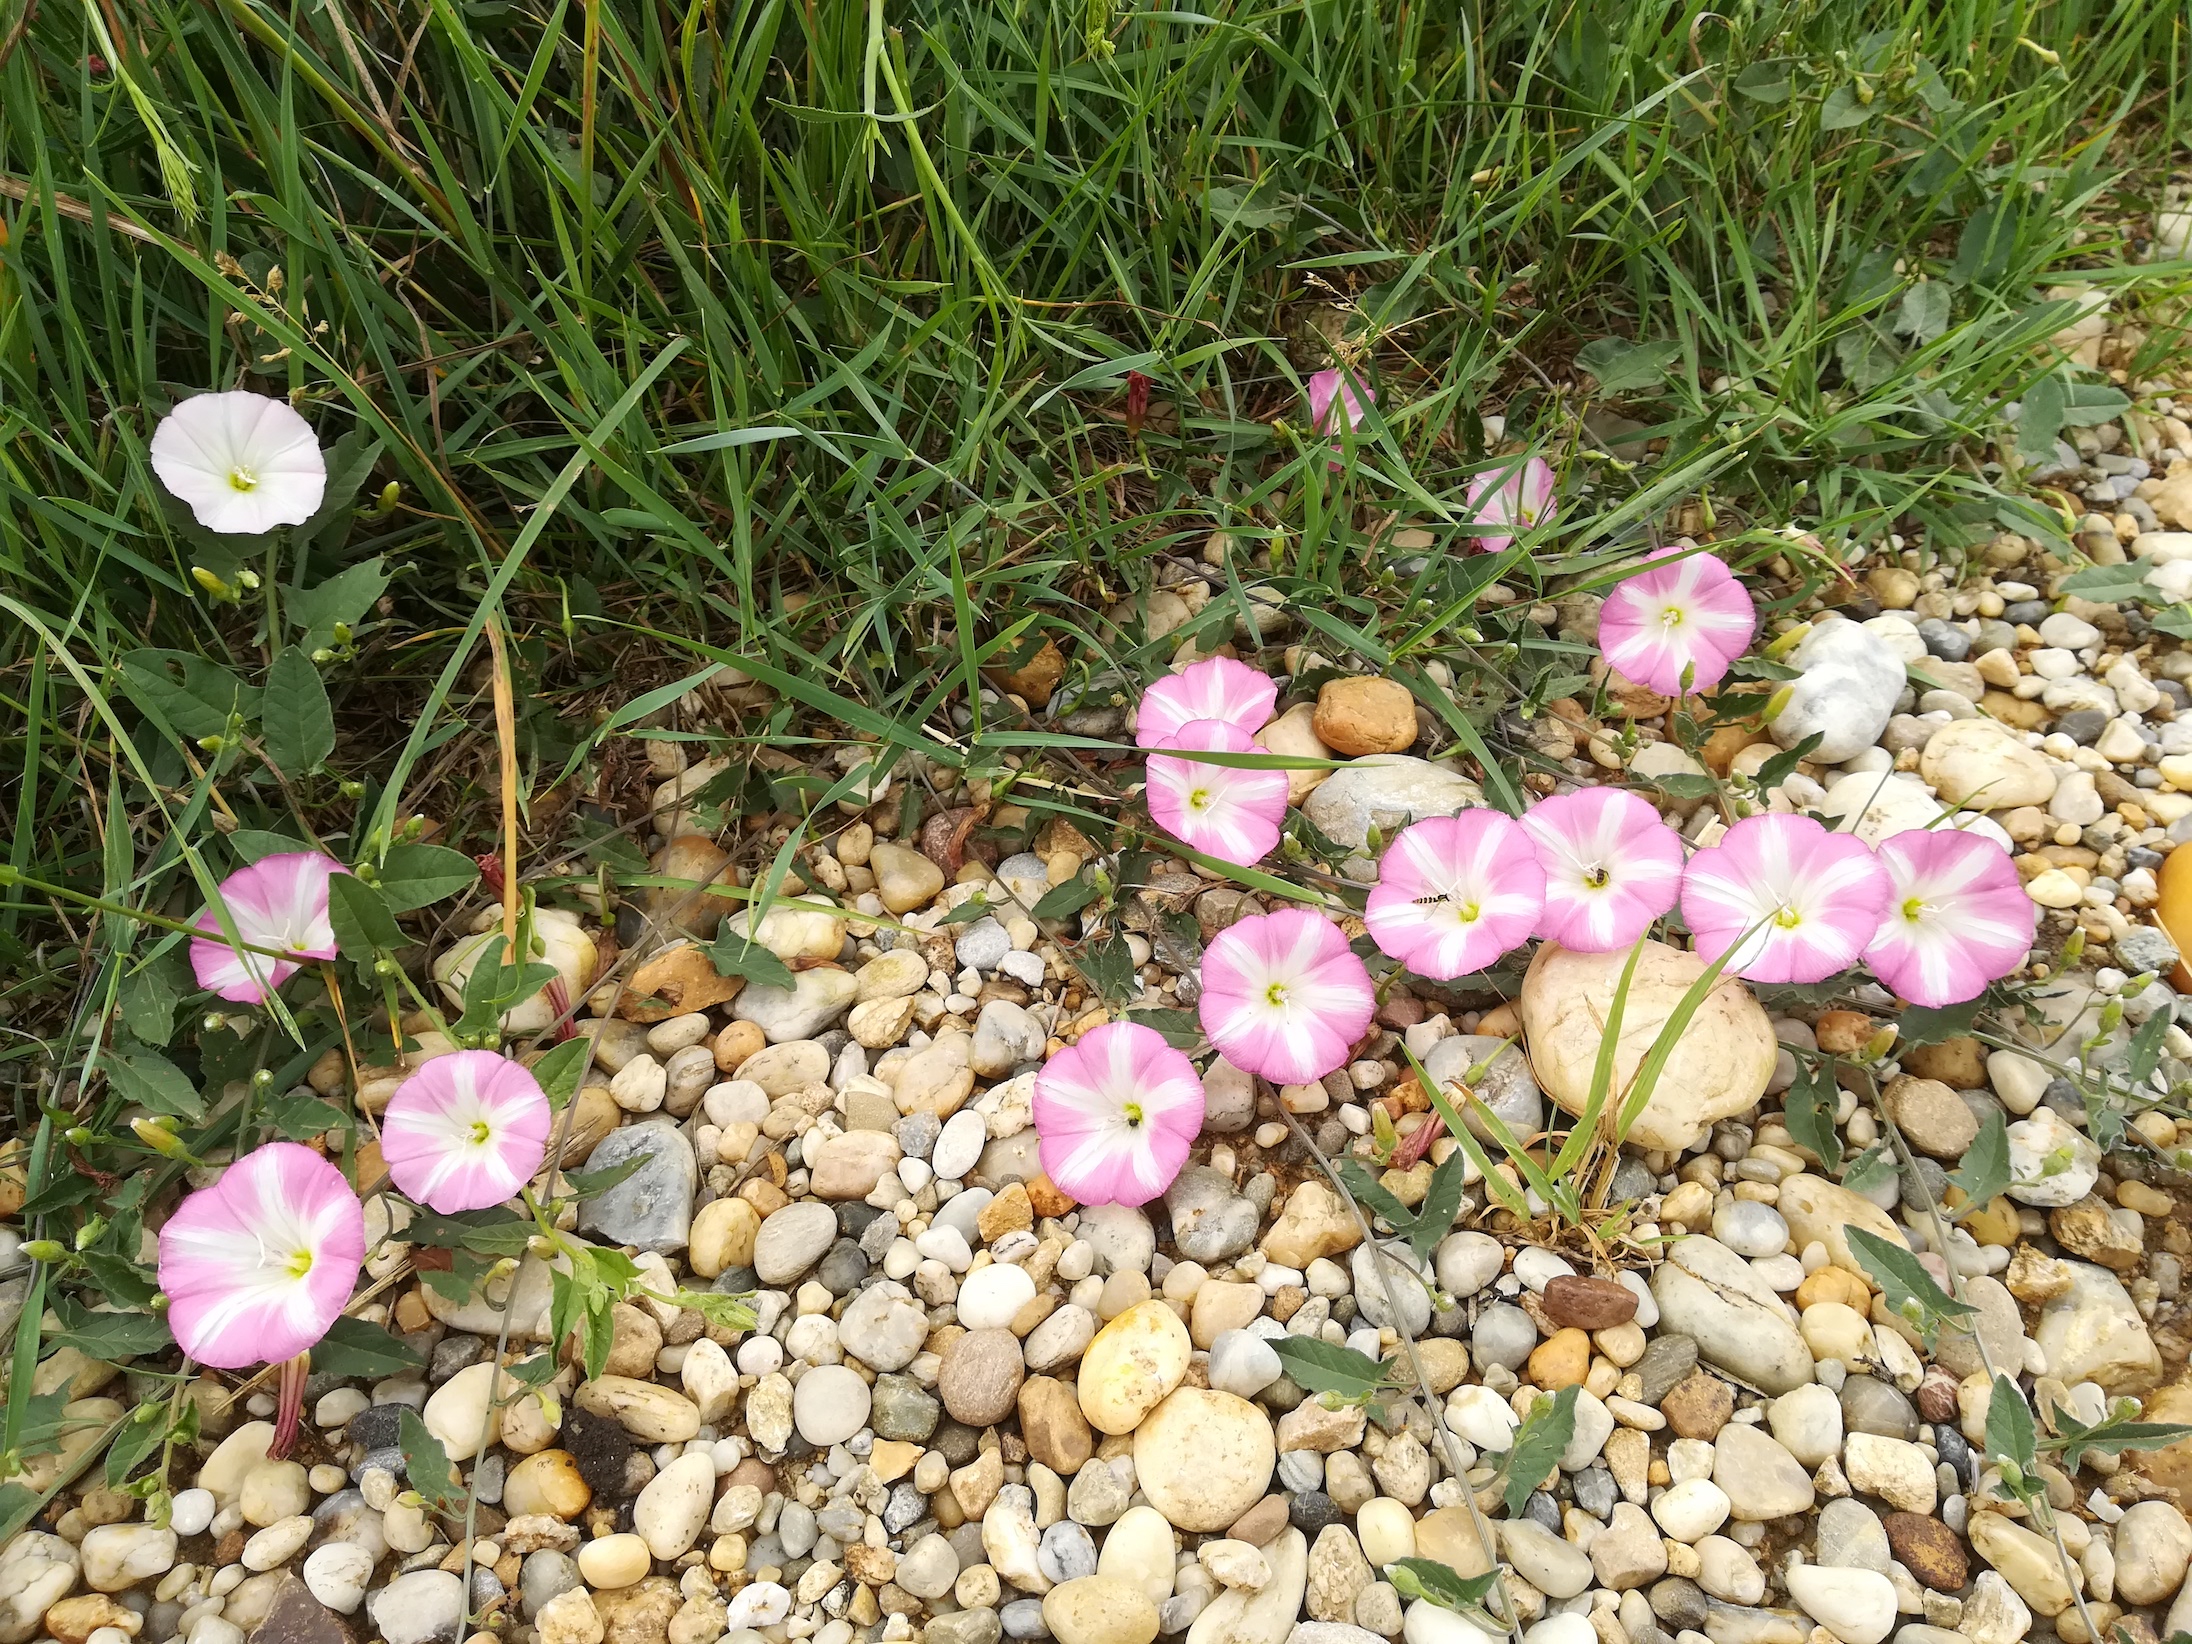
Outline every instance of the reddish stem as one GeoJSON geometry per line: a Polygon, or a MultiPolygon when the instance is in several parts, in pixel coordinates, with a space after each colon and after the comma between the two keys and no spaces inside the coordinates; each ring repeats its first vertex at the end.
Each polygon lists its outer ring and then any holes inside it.
{"type": "Polygon", "coordinates": [[[267,1449],[269,1459],[278,1460],[286,1458],[295,1443],[300,1428],[303,1398],[311,1360],[308,1352],[299,1354],[283,1363],[280,1370],[277,1417],[274,1436],[267,1449]]]}

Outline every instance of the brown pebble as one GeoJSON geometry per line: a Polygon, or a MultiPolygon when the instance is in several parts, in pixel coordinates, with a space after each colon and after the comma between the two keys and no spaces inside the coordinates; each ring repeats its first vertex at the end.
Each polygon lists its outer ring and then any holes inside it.
{"type": "Polygon", "coordinates": [[[1092,1456],[1094,1439],[1073,1386],[1049,1377],[1029,1378],[1019,1390],[1017,1402],[1027,1450],[1036,1460],[1064,1477],[1071,1477],[1092,1456]]]}
{"type": "Polygon", "coordinates": [[[1677,1437],[1710,1440],[1716,1437],[1732,1416],[1734,1409],[1734,1391],[1725,1383],[1701,1370],[1692,1373],[1668,1392],[1659,1408],[1677,1437]]]}
{"type": "Polygon", "coordinates": [[[1954,1376],[1938,1368],[1929,1369],[1914,1394],[1914,1401],[1921,1417],[1930,1424],[1956,1420],[1959,1414],[1958,1381],[1954,1376]]]}
{"type": "Polygon", "coordinates": [[[1945,1524],[1931,1517],[1899,1510],[1885,1515],[1883,1522],[1893,1552],[1920,1584],[1937,1592],[1954,1593],[1961,1590],[1969,1578],[1969,1560],[1960,1537],[1945,1524]]]}
{"type": "Polygon", "coordinates": [[[1025,1373],[1020,1343],[1007,1329],[984,1329],[964,1333],[944,1349],[937,1388],[952,1418],[977,1429],[1001,1421],[1013,1410],[1025,1373]]]}
{"type": "Polygon", "coordinates": [[[1289,1500],[1284,1494],[1272,1494],[1264,1498],[1240,1517],[1226,1532],[1226,1537],[1260,1547],[1268,1544],[1287,1528],[1289,1520],[1289,1500]]]}
{"type": "Polygon", "coordinates": [[[1875,1031],[1875,1025],[1870,1017],[1860,1012],[1841,1010],[1823,1012],[1815,1023],[1814,1032],[1819,1048],[1831,1054],[1854,1055],[1866,1047],[1875,1031]]]}
{"type": "Polygon", "coordinates": [[[1547,1312],[1559,1325],[1594,1332],[1631,1321],[1639,1305],[1635,1294],[1612,1279],[1564,1274],[1553,1277],[1546,1286],[1543,1298],[1547,1312]]]}

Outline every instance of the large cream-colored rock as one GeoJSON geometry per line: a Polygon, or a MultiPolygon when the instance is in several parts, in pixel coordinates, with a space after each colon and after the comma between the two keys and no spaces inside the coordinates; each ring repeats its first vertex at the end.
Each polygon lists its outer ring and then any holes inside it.
{"type": "Polygon", "coordinates": [[[1945,803],[1992,811],[2047,804],[2056,790],[2055,770],[2040,752],[2026,746],[2020,734],[1994,719],[1979,717],[1948,722],[1930,736],[1921,754],[1919,773],[1945,803]]]}
{"type": "Polygon", "coordinates": [[[1854,1225],[1890,1244],[1907,1248],[1907,1240],[1887,1213],[1861,1195],[1820,1177],[1801,1173],[1782,1182],[1777,1206],[1789,1227],[1796,1249],[1817,1241],[1825,1247],[1833,1264],[1863,1278],[1867,1271],[1852,1252],[1846,1230],[1854,1225]]]}
{"type": "Polygon", "coordinates": [[[1129,1307],[1098,1332],[1084,1353],[1077,1383],[1082,1412],[1094,1428],[1106,1434],[1128,1434],[1184,1379],[1194,1347],[1187,1327],[1164,1301],[1153,1299],[1129,1307]]]}
{"type": "Polygon", "coordinates": [[[1226,1528],[1263,1497],[1277,1458],[1271,1421],[1260,1408],[1230,1393],[1183,1387],[1172,1392],[1136,1429],[1134,1443],[1135,1472],[1146,1499],[1177,1529],[1202,1532],[1226,1528]]]}
{"type": "MultiPolygon", "coordinates": [[[[531,960],[554,967],[560,987],[551,985],[505,1012],[500,1023],[506,1033],[536,1033],[550,1026],[568,1005],[582,998],[593,980],[597,959],[597,946],[573,912],[543,907],[534,916],[531,960]]],[[[448,948],[434,964],[433,973],[449,1003],[461,1007],[472,970],[490,951],[498,961],[505,958],[507,946],[498,923],[493,929],[465,937],[448,948]]]]}
{"type": "MultiPolygon", "coordinates": [[[[1674,1151],[1698,1145],[1714,1122],[1749,1110],[1763,1095],[1775,1064],[1776,1042],[1766,1013],[1737,978],[1723,975],[1695,1012],[1626,1140],[1647,1148],[1674,1151]]],[[[1627,959],[1626,951],[1592,954],[1572,952],[1548,941],[1540,947],[1526,974],[1519,1003],[1528,1054],[1539,1085],[1565,1112],[1584,1113],[1609,1009],[1627,959]]],[[[1610,1125],[1623,1093],[1686,992],[1705,968],[1694,956],[1657,942],[1647,942],[1639,956],[1623,1013],[1610,1098],[1603,1123],[1610,1125]]]]}

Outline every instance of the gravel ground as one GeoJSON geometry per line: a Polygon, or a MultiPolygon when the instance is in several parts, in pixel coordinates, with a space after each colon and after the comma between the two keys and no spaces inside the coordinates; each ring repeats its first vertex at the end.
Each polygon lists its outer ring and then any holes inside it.
{"type": "MultiPolygon", "coordinates": [[[[2040,1472],[2063,1550],[1989,1485],[1989,1367],[2019,1379],[2046,1424],[2138,1394],[2152,1419],[2192,1416],[2181,1283],[2191,1241],[2172,1118],[2150,1110],[2104,1155],[2069,1071],[2123,1068],[2134,1029],[2180,1004],[2172,928],[2192,938],[2192,875],[2171,854],[2192,832],[2192,657],[2140,605],[2061,592],[2065,566],[2005,534],[1954,581],[1889,547],[1786,659],[1800,676],[1773,730],[1723,729],[1694,756],[1669,742],[1668,703],[1615,679],[1606,721],[1569,700],[1509,729],[1539,757],[1529,785],[1751,773],[1784,742],[1823,740],[1764,802],[1843,817],[1868,841],[1931,820],[1945,802],[2014,849],[2042,924],[2042,1000],[2017,1049],[1960,1037],[1907,1050],[1842,1091],[1835,1124],[1850,1156],[1899,1129],[1908,1167],[1856,1192],[1791,1137],[1781,1098],[1818,1051],[1862,1058],[1893,1003],[1861,980],[1834,1008],[1766,1004],[1730,981],[1692,1027],[1611,1177],[1602,1239],[1488,1208],[1480,1182],[1422,1272],[1397,1241],[1383,1283],[1362,1226],[1312,1156],[1368,1151],[1378,1108],[1406,1138],[1426,1119],[1402,1046],[1446,1081],[1521,1033],[1476,1089],[1519,1132],[1580,1107],[1619,959],[1541,952],[1513,999],[1394,987],[1353,1063],[1319,1085],[1272,1090],[1213,1060],[1194,1161],[1148,1210],[1075,1207],[1040,1174],[1029,1110],[1034,1069],[1108,1013],[1028,910],[1100,852],[1059,823],[1001,862],[957,861],[950,823],[898,842],[887,794],[799,861],[806,892],[842,912],[773,911],[757,937],[799,971],[792,990],[737,986],[691,945],[656,950],[580,1024],[596,1041],[566,1164],[642,1164],[583,1210],[582,1231],[637,1254],[659,1283],[756,1294],[751,1333],[654,1303],[618,1306],[608,1371],[487,1412],[506,1305],[512,1359],[546,1351],[548,1278],[535,1260],[460,1303],[415,1278],[411,1248],[377,1205],[373,1316],[427,1354],[428,1369],[376,1383],[317,1378],[296,1457],[268,1461],[272,1399],[201,1384],[205,1437],[162,1529],[91,1474],[0,1554],[0,1643],[451,1644],[472,1629],[520,1644],[1056,1639],[1062,1644],[1482,1644],[1470,1619],[1397,1592],[1387,1567],[1420,1556],[1475,1576],[1497,1564],[1526,1644],[2000,1644],[2113,1631],[2144,1644],[2192,1626],[2189,1445],[2040,1472]],[[1269,1342],[1311,1336],[1390,1358],[1409,1336],[1423,1371],[1374,1412],[1304,1397],[1269,1342]],[[1929,1349],[1851,1251],[1852,1227],[1917,1251],[1978,1310],[1929,1349]],[[1578,1387],[1567,1450],[1515,1515],[1495,1487],[1496,1459],[1533,1403],[1578,1387]],[[478,1491],[472,1532],[407,1495],[397,1408],[414,1407],[478,1491]],[[2015,1183],[1941,1239],[1946,1177],[1994,1113],[2006,1118],[2015,1183]]],[[[1296,802],[1343,848],[1482,798],[1466,769],[1376,749],[1429,747],[1408,694],[1353,677],[1293,705],[1266,743],[1348,762],[1296,776],[1296,802]]],[[[2044,476],[2084,502],[2079,544],[2099,564],[2138,562],[2165,599],[2192,581],[2192,438],[2162,383],[2125,424],[2078,430],[2044,476]]],[[[1118,909],[1147,1009],[1191,1006],[1200,945],[1256,899],[1164,862],[1118,909]]],[[[660,867],[697,881],[730,863],[679,811],[712,770],[656,743],[660,867]]],[[[45,1373],[94,1427],[126,1411],[124,1372],[76,1357],[45,1373]]],[[[1627,1009],[1648,1038],[1697,969],[1672,948],[1651,952],[1627,1009]]],[[[1667,815],[1701,845],[1726,825],[1716,803],[1667,797],[1667,815]]],[[[1414,1205],[1452,1139],[1382,1183],[1414,1205]]],[[[1587,639],[1595,614],[1587,597],[1543,609],[1545,623],[1587,639]]],[[[1068,729],[1118,731],[1116,706],[1058,704],[1068,729]]],[[[2186,1074],[2192,1039],[2165,1032],[2156,1089],[2186,1074]]],[[[1283,676],[1321,665],[1281,640],[1261,654],[1283,676]]],[[[1190,612],[1210,588],[1183,582],[1162,595],[1190,612]]],[[[714,917],[664,905],[703,941],[714,917]]]]}

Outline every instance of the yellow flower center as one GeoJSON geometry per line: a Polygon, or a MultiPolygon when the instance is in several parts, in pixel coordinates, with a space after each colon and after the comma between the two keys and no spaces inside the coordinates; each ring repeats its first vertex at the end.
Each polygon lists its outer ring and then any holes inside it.
{"type": "Polygon", "coordinates": [[[1275,1007],[1282,1007],[1287,1003],[1288,993],[1286,986],[1281,982],[1273,982],[1268,987],[1266,993],[1267,1003],[1275,1007]]]}
{"type": "Polygon", "coordinates": [[[1213,802],[1213,797],[1207,788],[1197,788],[1189,793],[1186,802],[1187,807],[1191,812],[1200,813],[1207,810],[1213,802]]]}
{"type": "Polygon", "coordinates": [[[1595,865],[1585,870],[1582,881],[1589,888],[1603,888],[1609,883],[1610,875],[1603,866],[1595,865]]]}
{"type": "Polygon", "coordinates": [[[1796,909],[1784,906],[1774,914],[1774,923],[1778,929],[1787,930],[1796,928],[1802,923],[1802,916],[1796,909]]]}
{"type": "Polygon", "coordinates": [[[1922,918],[1924,911],[1924,904],[1921,897],[1911,896],[1902,904],[1901,915],[1907,921],[1915,923],[1922,918]]]}
{"type": "Polygon", "coordinates": [[[1661,614],[1661,620],[1664,627],[1672,629],[1681,626],[1686,619],[1683,611],[1679,606],[1671,605],[1664,608],[1661,614]]]}
{"type": "Polygon", "coordinates": [[[1124,1107],[1124,1115],[1126,1122],[1130,1128],[1137,1128],[1142,1124],[1144,1117],[1144,1108],[1137,1102],[1127,1102],[1124,1107]]]}
{"type": "Polygon", "coordinates": [[[313,1252],[307,1249],[299,1249],[291,1254],[286,1264],[287,1274],[294,1279],[302,1279],[312,1270],[315,1259],[313,1252]]]}
{"type": "Polygon", "coordinates": [[[487,1144],[491,1136],[490,1128],[486,1121],[480,1120],[471,1125],[470,1140],[474,1146],[483,1146],[487,1144]]]}
{"type": "Polygon", "coordinates": [[[253,492],[259,484],[258,476],[248,468],[239,465],[232,468],[228,477],[229,484],[234,491],[241,493],[253,492]]]}

